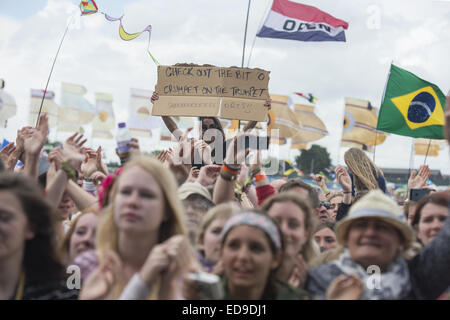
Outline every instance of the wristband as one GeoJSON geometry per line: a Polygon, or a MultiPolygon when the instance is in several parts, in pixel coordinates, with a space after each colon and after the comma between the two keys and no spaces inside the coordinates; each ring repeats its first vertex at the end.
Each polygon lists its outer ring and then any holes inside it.
{"type": "Polygon", "coordinates": [[[76,171],[73,169],[71,167],[68,163],[67,161],[63,161],[60,166],[61,170],[63,170],[66,174],[68,178],[68,179],[75,180],[76,176],[76,171]]]}
{"type": "Polygon", "coordinates": [[[342,193],[346,194],[351,194],[353,192],[351,191],[347,191],[342,193]]]}
{"type": "Polygon", "coordinates": [[[239,172],[239,170],[235,170],[231,168],[230,168],[224,163],[221,168],[221,170],[223,170],[227,172],[232,175],[237,175],[239,172]]]}
{"type": "Polygon", "coordinates": [[[239,173],[241,166],[238,164],[228,164],[224,162],[223,165],[224,166],[228,169],[232,171],[238,171],[239,173]]]}
{"type": "Polygon", "coordinates": [[[260,173],[256,175],[255,178],[255,182],[261,181],[262,180],[267,179],[267,177],[264,173],[260,173]]]}
{"type": "Polygon", "coordinates": [[[220,175],[224,180],[229,181],[233,181],[235,180],[237,176],[236,174],[232,174],[228,171],[226,170],[222,167],[220,171],[220,175]]]}

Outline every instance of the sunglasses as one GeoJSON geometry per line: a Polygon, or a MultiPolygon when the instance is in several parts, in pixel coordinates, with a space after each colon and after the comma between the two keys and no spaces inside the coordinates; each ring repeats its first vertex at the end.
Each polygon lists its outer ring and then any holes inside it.
{"type": "Polygon", "coordinates": [[[319,207],[323,206],[327,209],[330,209],[331,205],[331,203],[329,202],[320,202],[320,206],[319,207]]]}

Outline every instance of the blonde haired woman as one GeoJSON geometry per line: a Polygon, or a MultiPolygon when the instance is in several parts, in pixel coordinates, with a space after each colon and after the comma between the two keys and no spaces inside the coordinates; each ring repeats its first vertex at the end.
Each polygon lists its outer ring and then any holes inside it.
{"type": "Polygon", "coordinates": [[[359,193],[360,191],[367,190],[381,189],[385,194],[386,190],[386,184],[383,173],[370,159],[362,150],[355,148],[351,148],[345,152],[344,159],[346,164],[349,170],[352,183],[352,194],[359,193]]]}
{"type": "Polygon", "coordinates": [[[278,279],[293,286],[302,287],[306,278],[307,265],[317,256],[320,254],[320,250],[312,237],[315,226],[318,222],[310,203],[309,199],[293,191],[280,193],[267,199],[262,205],[261,209],[263,210],[278,223],[282,232],[285,245],[285,250],[282,263],[277,272],[278,279]]]}
{"type": "MultiPolygon", "coordinates": [[[[177,299],[179,281],[189,266],[193,256],[193,252],[185,235],[185,231],[182,220],[182,206],[175,191],[177,187],[175,179],[168,169],[164,168],[158,160],[144,157],[138,157],[127,163],[112,190],[110,204],[104,211],[98,228],[97,245],[98,266],[85,281],[81,294],[81,299],[115,299],[120,297],[126,286],[132,288],[139,298],[170,299],[177,299]]],[[[128,290],[127,298],[131,297],[128,290]]]]}

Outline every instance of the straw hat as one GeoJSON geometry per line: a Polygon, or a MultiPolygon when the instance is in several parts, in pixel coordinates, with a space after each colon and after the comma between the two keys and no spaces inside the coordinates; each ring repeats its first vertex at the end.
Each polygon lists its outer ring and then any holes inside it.
{"type": "Polygon", "coordinates": [[[382,191],[377,189],[371,191],[353,205],[351,207],[347,216],[336,225],[336,235],[339,243],[345,245],[347,241],[350,224],[357,219],[362,218],[377,218],[395,227],[403,236],[405,248],[408,248],[412,243],[414,239],[414,233],[411,227],[407,223],[406,219],[402,211],[395,201],[386,196],[382,191]]]}

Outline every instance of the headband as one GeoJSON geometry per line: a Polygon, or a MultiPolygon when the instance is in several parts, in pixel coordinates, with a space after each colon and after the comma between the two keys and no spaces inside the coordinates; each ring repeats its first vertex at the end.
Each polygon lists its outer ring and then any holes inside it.
{"type": "Polygon", "coordinates": [[[236,226],[241,225],[247,225],[255,227],[260,229],[267,234],[269,238],[274,245],[277,251],[281,251],[281,237],[278,229],[275,223],[268,217],[264,215],[259,213],[249,212],[245,212],[233,216],[228,220],[224,227],[222,231],[221,237],[222,243],[230,230],[236,226]]]}

